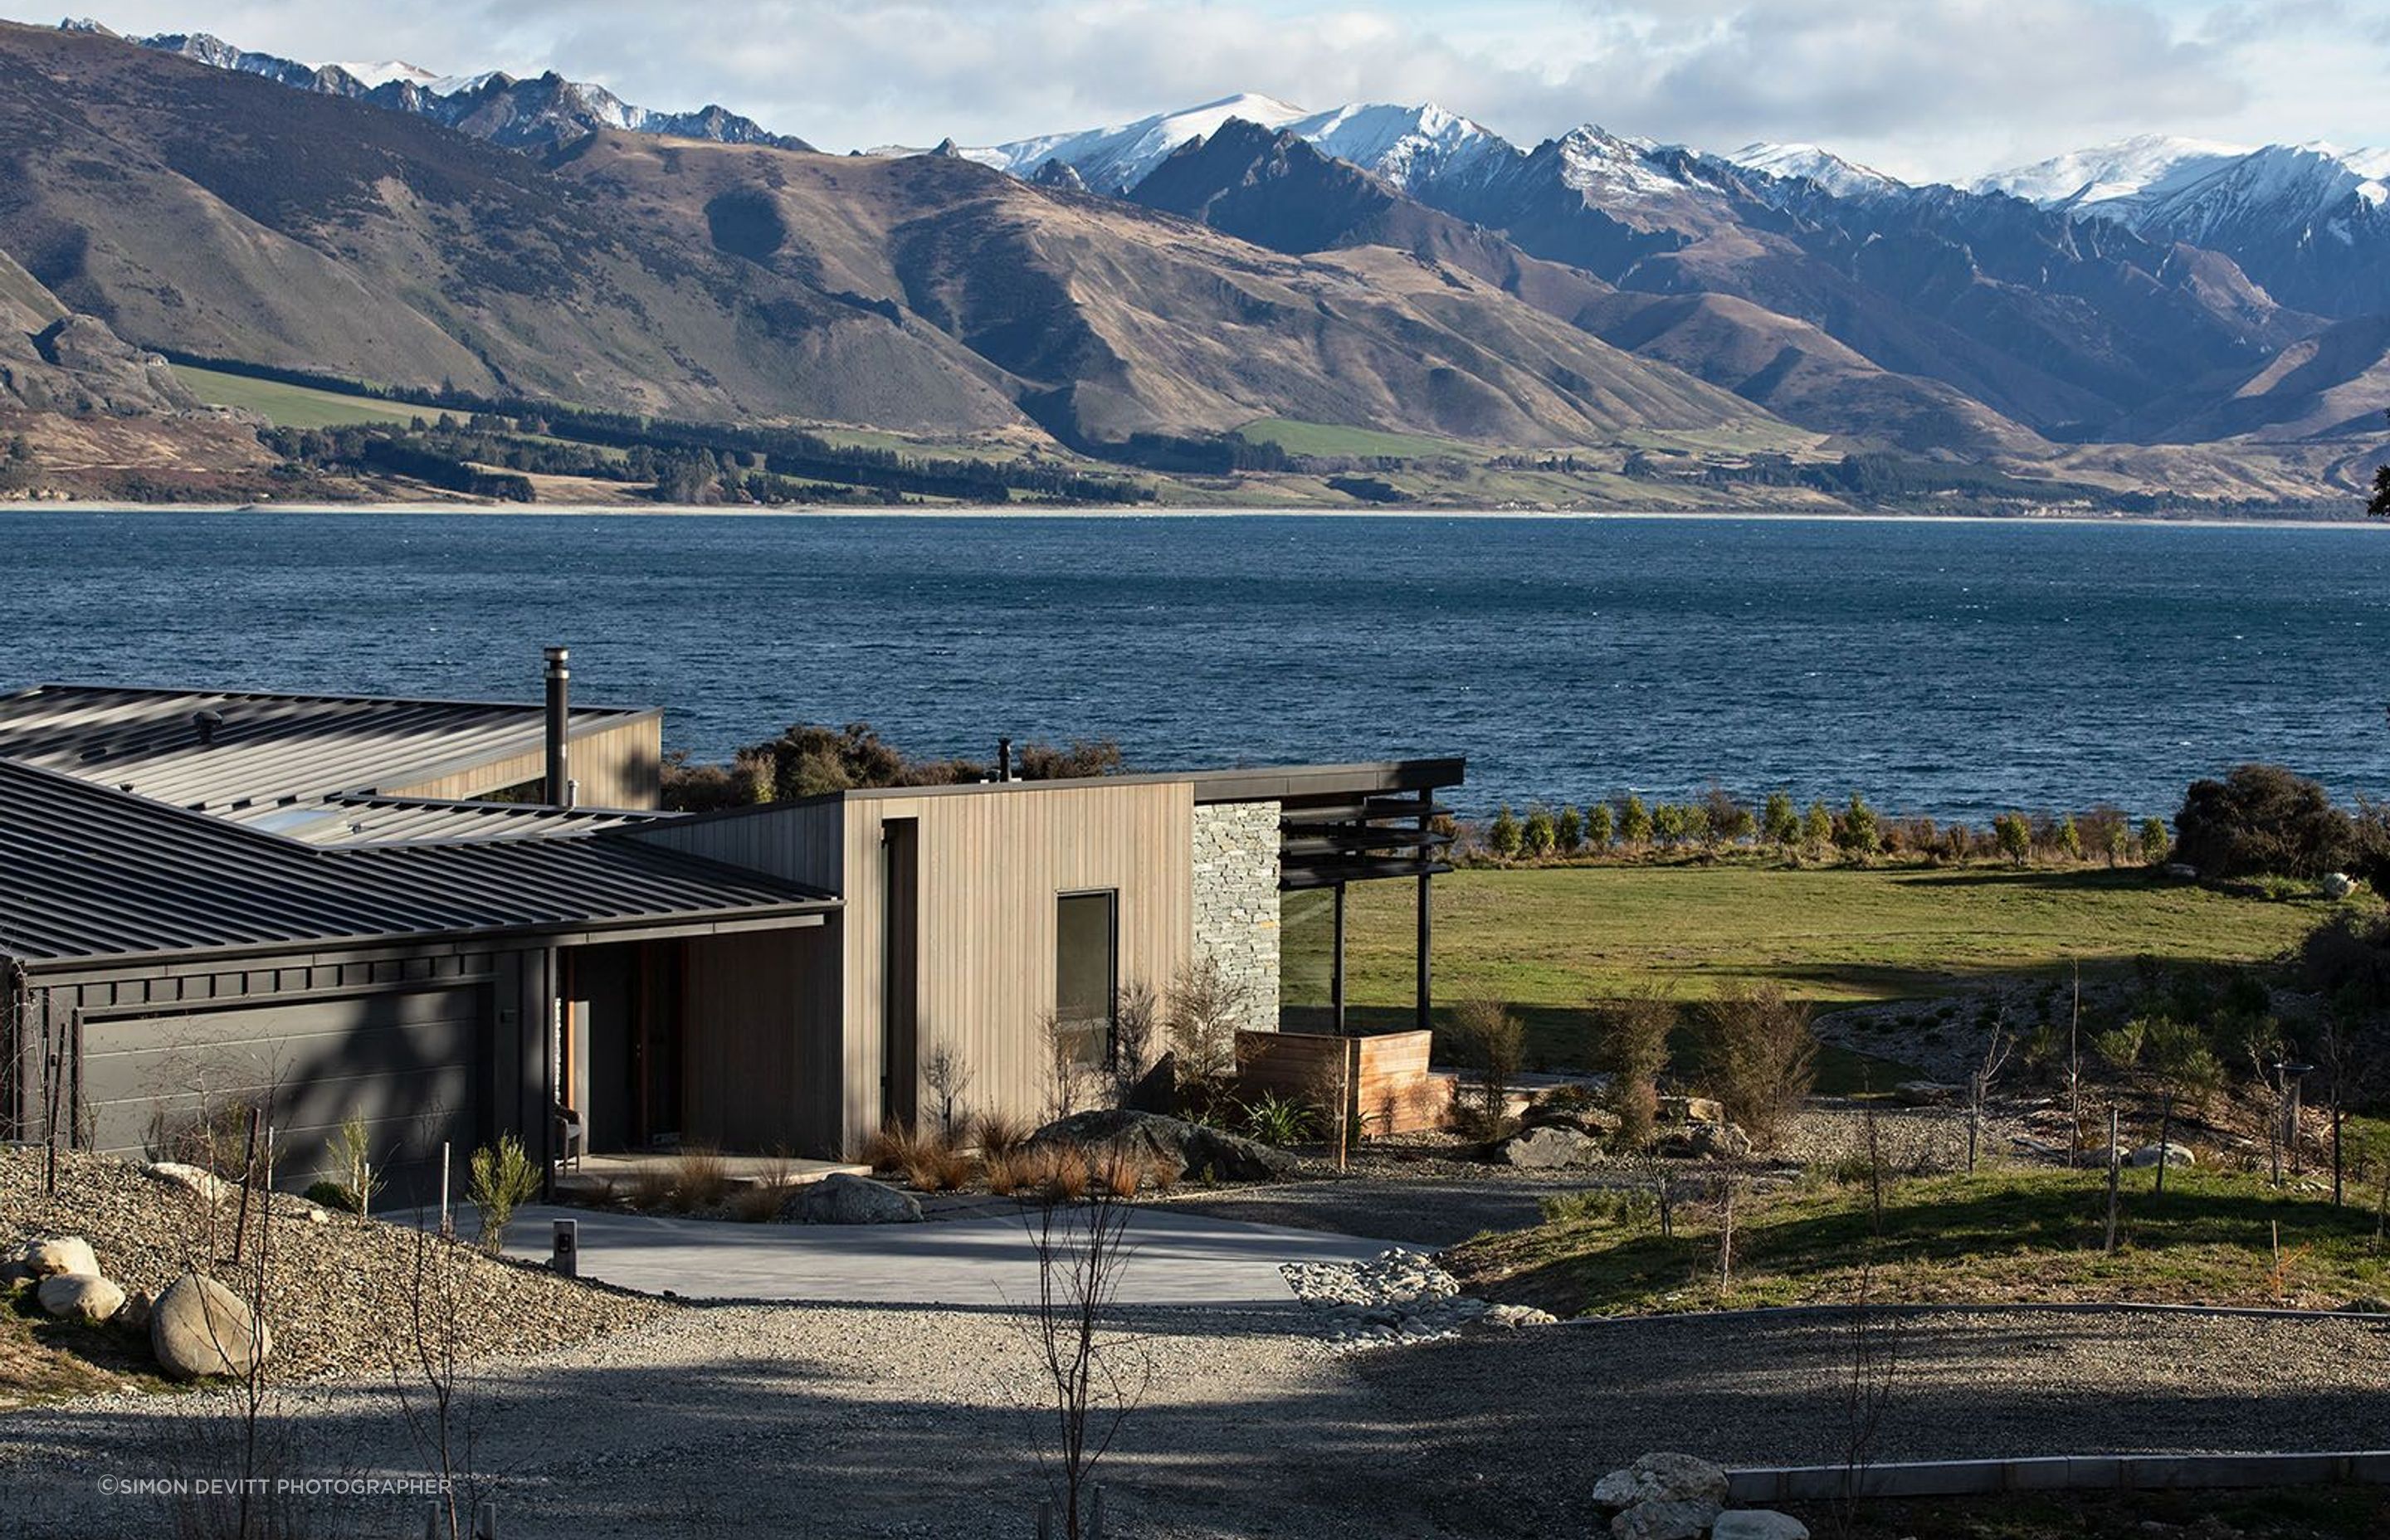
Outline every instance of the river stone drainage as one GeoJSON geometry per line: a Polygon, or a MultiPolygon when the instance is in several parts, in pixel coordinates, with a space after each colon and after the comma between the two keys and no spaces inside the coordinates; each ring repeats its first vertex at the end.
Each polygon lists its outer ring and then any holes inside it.
{"type": "Polygon", "coordinates": [[[1454,1337],[1470,1328],[1508,1328],[1551,1322],[1556,1318],[1542,1310],[1501,1304],[1462,1294],[1458,1282],[1424,1253],[1395,1247],[1365,1263],[1289,1263],[1280,1269],[1294,1294],[1316,1312],[1330,1347],[1338,1352],[1454,1337]]]}

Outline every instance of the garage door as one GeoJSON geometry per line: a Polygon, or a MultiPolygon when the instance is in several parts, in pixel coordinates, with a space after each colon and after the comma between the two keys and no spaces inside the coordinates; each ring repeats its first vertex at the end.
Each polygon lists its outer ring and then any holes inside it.
{"type": "Polygon", "coordinates": [[[84,1090],[88,1144],[102,1149],[139,1157],[166,1133],[191,1124],[212,1108],[272,1103],[280,1185],[302,1188],[325,1169],[325,1148],[344,1118],[365,1117],[377,1161],[391,1169],[436,1161],[443,1140],[454,1141],[458,1173],[476,1134],[486,990],[478,985],[84,1022],[84,1090]]]}

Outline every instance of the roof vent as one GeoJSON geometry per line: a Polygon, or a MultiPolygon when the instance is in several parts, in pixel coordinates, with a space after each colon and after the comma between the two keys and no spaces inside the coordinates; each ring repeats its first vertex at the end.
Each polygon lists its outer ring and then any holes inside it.
{"type": "Polygon", "coordinates": [[[213,710],[202,710],[194,713],[191,720],[201,747],[212,747],[224,722],[223,714],[213,710]]]}

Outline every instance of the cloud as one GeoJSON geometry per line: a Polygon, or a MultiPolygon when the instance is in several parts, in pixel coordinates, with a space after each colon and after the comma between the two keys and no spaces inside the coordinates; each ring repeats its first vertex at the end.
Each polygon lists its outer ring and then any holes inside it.
{"type": "Polygon", "coordinates": [[[1582,0],[1573,4],[1343,4],[1299,0],[994,0],[973,5],[912,0],[713,0],[700,10],[630,0],[381,0],[369,17],[304,0],[125,0],[99,18],[122,31],[199,30],[311,60],[401,57],[441,71],[553,67],[651,106],[680,109],[715,101],[832,149],[885,143],[984,142],[1118,121],[1250,89],[1316,108],[1354,99],[1435,100],[1527,143],[1591,120],[1621,132],[1725,149],[1756,138],[1813,140],[1903,174],[1958,176],[2127,133],[2166,131],[2249,138],[2390,138],[2390,111],[2379,104],[2384,6],[2343,0],[2199,5],[2147,0],[1582,0]]]}

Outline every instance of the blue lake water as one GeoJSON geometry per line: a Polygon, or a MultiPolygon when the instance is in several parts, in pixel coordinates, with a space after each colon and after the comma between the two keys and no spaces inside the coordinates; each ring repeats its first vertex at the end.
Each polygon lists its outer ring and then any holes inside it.
{"type": "Polygon", "coordinates": [[[995,738],[1116,737],[1138,768],[1465,752],[1471,764],[1463,803],[1697,791],[1713,776],[1733,789],[1839,797],[1857,787],[1888,809],[1980,819],[2007,805],[2171,811],[2189,778],[2257,757],[2315,773],[2341,795],[2389,791],[2390,529],[2036,523],[1389,518],[510,517],[0,512],[0,687],[62,679],[533,699],[542,644],[570,643],[584,699],[670,706],[667,743],[714,757],[796,720],[867,721],[913,751],[990,755],[995,738]]]}

